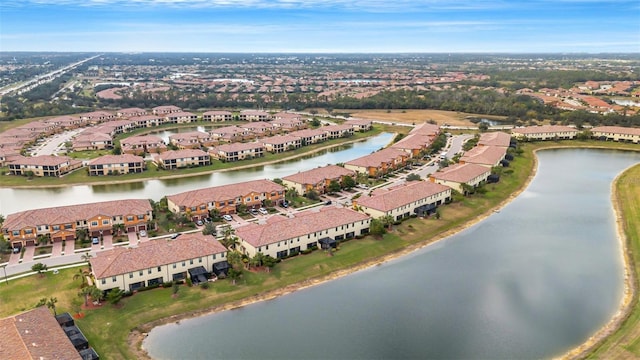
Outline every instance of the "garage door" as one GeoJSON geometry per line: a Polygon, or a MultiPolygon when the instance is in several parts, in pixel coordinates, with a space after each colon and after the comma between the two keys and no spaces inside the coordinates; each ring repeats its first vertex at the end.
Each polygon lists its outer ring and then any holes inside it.
{"type": "Polygon", "coordinates": [[[35,246],[35,240],[26,240],[26,246],[35,246]]]}
{"type": "Polygon", "coordinates": [[[106,235],[111,235],[112,231],[113,230],[109,229],[107,230],[103,230],[103,234],[106,235]]]}
{"type": "Polygon", "coordinates": [[[128,233],[133,232],[137,231],[135,229],[135,227],[127,227],[127,231],[128,233]]]}
{"type": "Polygon", "coordinates": [[[146,225],[139,225],[138,228],[138,230],[146,230],[146,225]]]}
{"type": "Polygon", "coordinates": [[[76,240],[75,239],[75,235],[67,235],[65,238],[65,240],[72,241],[76,240]]]}
{"type": "Polygon", "coordinates": [[[63,240],[62,236],[54,236],[56,237],[52,237],[52,241],[55,243],[57,242],[61,242],[63,240]]]}

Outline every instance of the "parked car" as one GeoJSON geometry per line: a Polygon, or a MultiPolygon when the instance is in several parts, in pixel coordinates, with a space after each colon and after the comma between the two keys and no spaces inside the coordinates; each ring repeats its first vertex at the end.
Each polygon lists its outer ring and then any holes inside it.
{"type": "Polygon", "coordinates": [[[369,188],[368,185],[364,184],[358,184],[357,187],[363,189],[367,189],[369,188]]]}
{"type": "Polygon", "coordinates": [[[252,208],[249,210],[252,215],[258,215],[258,211],[256,209],[252,208]]]}
{"type": "Polygon", "coordinates": [[[264,208],[259,208],[258,210],[261,214],[266,215],[268,214],[268,211],[264,208]]]}
{"type": "Polygon", "coordinates": [[[21,249],[20,247],[16,247],[14,248],[13,249],[13,253],[18,253],[22,250],[21,249]]]}
{"type": "Polygon", "coordinates": [[[333,201],[329,200],[325,202],[324,205],[330,205],[333,203],[331,202],[333,201]]]}
{"type": "Polygon", "coordinates": [[[147,236],[147,232],[144,230],[140,230],[139,232],[139,236],[141,237],[145,237],[147,236]]]}
{"type": "Polygon", "coordinates": [[[181,235],[181,233],[175,233],[169,238],[174,239],[175,239],[181,235]]]}
{"type": "Polygon", "coordinates": [[[95,245],[99,244],[100,242],[99,238],[97,237],[93,237],[92,240],[92,244],[95,245]]]}
{"type": "Polygon", "coordinates": [[[282,202],[281,206],[284,208],[288,208],[289,206],[288,202],[287,201],[283,201],[285,202],[282,202]]]}
{"type": "Polygon", "coordinates": [[[196,225],[201,226],[204,224],[202,220],[197,220],[196,223],[196,225]]]}
{"type": "Polygon", "coordinates": [[[232,216],[228,215],[223,215],[222,218],[227,221],[231,221],[233,220],[232,216]]]}

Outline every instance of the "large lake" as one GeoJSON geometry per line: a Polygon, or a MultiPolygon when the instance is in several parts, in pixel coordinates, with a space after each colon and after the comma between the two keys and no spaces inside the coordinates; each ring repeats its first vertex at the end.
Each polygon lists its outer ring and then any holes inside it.
{"type": "Polygon", "coordinates": [[[539,359],[559,355],[582,343],[612,318],[620,303],[623,293],[623,265],[610,196],[611,181],[624,169],[640,161],[640,153],[582,149],[540,151],[538,173],[528,188],[517,198],[499,212],[462,232],[399,259],[270,301],[157,327],[151,331],[143,345],[155,359],[285,359],[289,358],[322,359],[426,358],[439,359],[539,359]]]}
{"type": "MultiPolygon", "coordinates": [[[[135,198],[158,200],[164,196],[201,188],[223,185],[257,179],[270,179],[279,178],[316,167],[348,161],[363,156],[380,149],[390,143],[394,135],[390,133],[383,133],[366,140],[336,147],[289,161],[243,169],[213,173],[204,175],[162,180],[149,180],[131,183],[103,185],[80,185],[61,188],[32,188],[22,189],[0,188],[0,214],[6,216],[12,213],[32,209],[102,201],[135,198]]],[[[164,131],[162,136],[167,136],[170,132],[164,131]]]]}

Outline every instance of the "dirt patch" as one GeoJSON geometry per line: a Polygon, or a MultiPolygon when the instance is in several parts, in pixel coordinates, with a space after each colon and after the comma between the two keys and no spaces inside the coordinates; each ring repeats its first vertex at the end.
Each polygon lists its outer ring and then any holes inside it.
{"type": "Polygon", "coordinates": [[[348,112],[352,117],[370,119],[374,120],[389,121],[401,123],[418,124],[431,120],[435,121],[439,125],[447,124],[453,126],[477,126],[468,119],[472,117],[480,117],[489,118],[485,115],[463,113],[452,111],[434,110],[353,110],[348,112]]]}

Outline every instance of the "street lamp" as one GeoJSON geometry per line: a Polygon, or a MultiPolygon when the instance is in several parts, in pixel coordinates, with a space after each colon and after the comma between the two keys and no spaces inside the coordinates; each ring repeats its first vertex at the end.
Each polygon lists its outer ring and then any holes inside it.
{"type": "Polygon", "coordinates": [[[2,267],[4,272],[4,276],[6,284],[8,284],[8,280],[6,272],[6,266],[8,265],[5,265],[2,267]]]}

